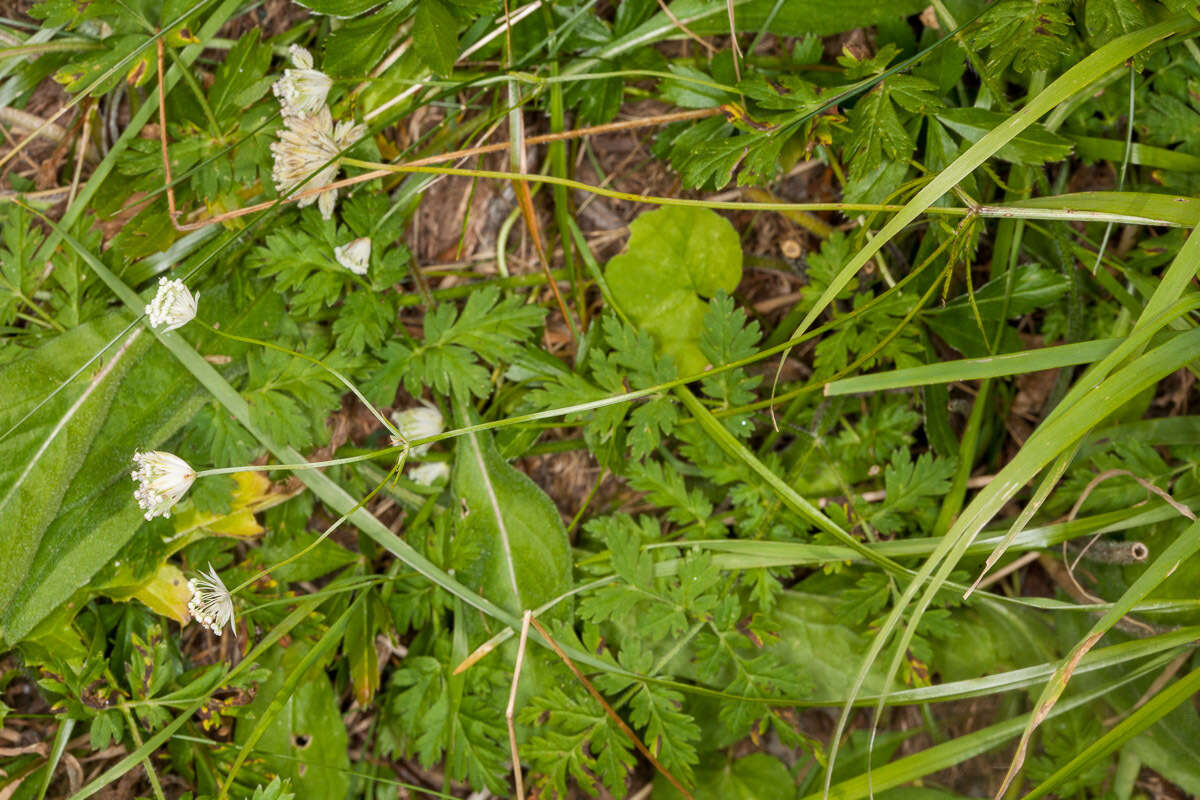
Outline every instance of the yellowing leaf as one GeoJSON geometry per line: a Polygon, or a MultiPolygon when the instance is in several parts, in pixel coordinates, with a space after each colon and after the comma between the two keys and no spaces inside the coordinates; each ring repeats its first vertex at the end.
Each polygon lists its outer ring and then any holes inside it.
{"type": "Polygon", "coordinates": [[[171,564],[163,563],[150,579],[131,595],[143,603],[154,612],[173,619],[181,624],[186,624],[189,618],[187,607],[191,594],[187,586],[187,579],[179,569],[171,564]]]}
{"type": "Polygon", "coordinates": [[[232,494],[231,511],[227,514],[201,513],[193,507],[179,512],[173,516],[176,538],[202,529],[212,534],[231,537],[246,538],[257,536],[265,531],[253,515],[291,498],[291,494],[271,493],[271,482],[264,473],[255,471],[236,472],[233,477],[237,485],[232,494]]]}

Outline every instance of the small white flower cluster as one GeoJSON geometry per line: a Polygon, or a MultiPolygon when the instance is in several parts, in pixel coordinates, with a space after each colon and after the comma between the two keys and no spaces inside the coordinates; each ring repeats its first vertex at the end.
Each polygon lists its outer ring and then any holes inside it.
{"type": "Polygon", "coordinates": [[[135,452],[132,459],[136,468],[130,475],[139,484],[133,495],[145,513],[145,519],[150,520],[158,516],[169,517],[171,509],[182,499],[196,478],[196,473],[186,461],[170,453],[162,451],[135,452]]]}
{"type": "MultiPolygon", "coordinates": [[[[340,167],[336,157],[366,133],[364,126],[345,121],[334,124],[331,113],[325,102],[331,83],[327,76],[313,68],[312,56],[304,49],[294,45],[291,51],[295,69],[285,70],[284,77],[274,84],[274,93],[280,100],[285,125],[278,133],[278,140],[270,145],[274,159],[273,178],[277,192],[287,193],[303,184],[303,190],[319,190],[336,180],[340,167]]],[[[331,189],[301,198],[296,205],[304,207],[316,202],[324,219],[331,218],[336,202],[337,189],[331,189]]]]}
{"type": "Polygon", "coordinates": [[[315,114],[324,104],[332,83],[331,79],[323,73],[315,69],[312,55],[303,47],[293,44],[289,50],[295,69],[286,69],[282,78],[273,84],[273,92],[280,102],[282,112],[285,117],[306,117],[315,114]]]}
{"type": "MultiPolygon", "coordinates": [[[[192,595],[188,603],[188,611],[194,619],[217,636],[221,636],[225,626],[234,622],[234,610],[231,595],[210,563],[208,573],[201,571],[186,583],[192,595]]],[[[236,625],[231,626],[236,637],[236,625]]]]}
{"type": "Polygon", "coordinates": [[[169,280],[165,277],[161,277],[156,295],[145,308],[149,324],[155,328],[161,327],[166,332],[182,327],[196,316],[199,293],[193,295],[181,279],[169,280]]]}
{"type": "MultiPolygon", "coordinates": [[[[442,432],[444,428],[444,421],[441,413],[435,406],[424,404],[400,411],[393,412],[392,419],[406,440],[410,442],[431,437],[442,432]]],[[[409,468],[409,478],[418,484],[430,485],[449,476],[449,465],[443,462],[428,462],[409,468]]],[[[412,455],[420,457],[427,453],[433,443],[427,443],[413,446],[410,451],[412,455]]]]}
{"type": "Polygon", "coordinates": [[[371,239],[367,237],[361,237],[343,245],[334,248],[335,258],[339,264],[354,273],[361,276],[367,274],[370,262],[371,246],[371,239]]]}

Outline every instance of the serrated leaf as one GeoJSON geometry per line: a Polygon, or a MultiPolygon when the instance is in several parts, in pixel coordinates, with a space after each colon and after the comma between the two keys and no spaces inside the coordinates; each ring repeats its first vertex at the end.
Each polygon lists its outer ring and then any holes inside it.
{"type": "Polygon", "coordinates": [[[440,0],[420,0],[413,24],[413,40],[415,51],[422,60],[436,75],[443,76],[449,74],[458,55],[457,21],[446,5],[440,0]]]}
{"type": "MultiPolygon", "coordinates": [[[[1067,158],[1073,150],[1073,143],[1037,124],[1032,124],[995,153],[997,158],[1020,164],[1038,165],[1051,161],[1060,161],[1067,158]]],[[[966,107],[943,110],[937,113],[937,117],[944,125],[960,135],[968,142],[973,144],[1007,119],[1007,115],[983,109],[966,107]]]]}
{"type": "Polygon", "coordinates": [[[1058,0],[1003,0],[990,6],[980,18],[976,30],[970,37],[974,46],[980,48],[989,48],[987,67],[995,74],[1000,74],[1011,64],[1018,72],[1027,74],[1039,70],[1054,69],[1062,59],[1065,51],[1063,38],[1073,24],[1065,3],[1058,0]]]}
{"type": "Polygon", "coordinates": [[[324,41],[324,58],[321,70],[335,78],[363,76],[378,63],[395,34],[401,18],[399,13],[389,13],[382,9],[378,14],[347,22],[331,32],[324,41]]]}
{"type": "Polygon", "coordinates": [[[219,120],[226,119],[231,115],[257,101],[269,90],[271,81],[265,77],[271,61],[271,48],[260,41],[260,30],[255,28],[244,34],[230,50],[216,72],[208,95],[214,116],[219,120]]]}

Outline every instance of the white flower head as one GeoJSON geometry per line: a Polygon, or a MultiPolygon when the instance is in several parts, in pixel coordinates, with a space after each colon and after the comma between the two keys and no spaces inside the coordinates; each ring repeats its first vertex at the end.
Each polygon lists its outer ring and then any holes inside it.
{"type": "Polygon", "coordinates": [[[173,330],[181,327],[194,318],[197,312],[198,294],[193,295],[181,279],[169,280],[165,277],[161,277],[156,295],[145,308],[145,313],[151,326],[156,328],[161,327],[165,331],[173,330]]]}
{"type": "Polygon", "coordinates": [[[311,54],[301,46],[294,44],[289,49],[295,69],[286,69],[282,77],[273,84],[273,92],[280,102],[282,112],[285,117],[304,117],[316,114],[325,103],[332,81],[326,74],[313,68],[314,63],[311,54]]]}
{"type": "Polygon", "coordinates": [[[134,491],[134,497],[145,513],[145,519],[150,520],[158,516],[169,517],[172,507],[182,499],[196,478],[196,473],[186,461],[170,453],[162,451],[135,452],[132,458],[136,468],[131,474],[131,478],[140,484],[134,491]]]}
{"type": "Polygon", "coordinates": [[[371,239],[367,237],[362,237],[340,246],[334,248],[335,258],[339,264],[354,273],[360,275],[366,275],[369,267],[371,250],[371,239]]]}
{"type": "MultiPolygon", "coordinates": [[[[433,436],[442,432],[444,428],[442,413],[433,405],[421,405],[400,411],[393,412],[392,419],[407,441],[411,442],[433,436]]],[[[410,452],[416,456],[421,456],[429,450],[431,442],[413,447],[410,452]]]]}
{"type": "MultiPolygon", "coordinates": [[[[189,612],[196,621],[216,635],[221,636],[225,626],[234,622],[234,610],[231,595],[210,563],[208,572],[200,571],[186,583],[192,595],[188,603],[189,612]]],[[[236,638],[236,623],[231,625],[236,638]]]]}
{"type": "MultiPolygon", "coordinates": [[[[340,166],[337,160],[338,154],[365,134],[365,127],[348,122],[339,122],[335,131],[329,108],[323,105],[316,114],[305,117],[285,117],[285,127],[278,132],[278,140],[270,145],[274,159],[273,178],[277,190],[284,194],[303,184],[302,191],[324,188],[336,179],[340,166]]],[[[337,196],[336,188],[303,197],[296,203],[300,208],[317,202],[323,218],[328,219],[332,216],[337,196]]]]}
{"type": "Polygon", "coordinates": [[[427,462],[414,467],[409,470],[409,476],[411,480],[418,484],[429,486],[440,480],[447,478],[450,472],[450,466],[444,462],[427,462]]]}

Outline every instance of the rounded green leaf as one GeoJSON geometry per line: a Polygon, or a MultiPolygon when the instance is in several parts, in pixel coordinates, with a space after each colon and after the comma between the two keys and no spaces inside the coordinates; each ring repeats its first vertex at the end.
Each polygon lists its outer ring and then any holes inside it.
{"type": "Polygon", "coordinates": [[[643,214],[631,223],[631,236],[625,251],[612,259],[607,265],[606,276],[611,291],[618,304],[640,328],[652,334],[662,351],[673,356],[681,373],[686,374],[700,371],[708,363],[696,344],[701,329],[705,303],[700,299],[711,297],[719,291],[732,292],[740,281],[742,269],[742,251],[736,231],[726,219],[706,208],[671,206],[643,214]]]}

